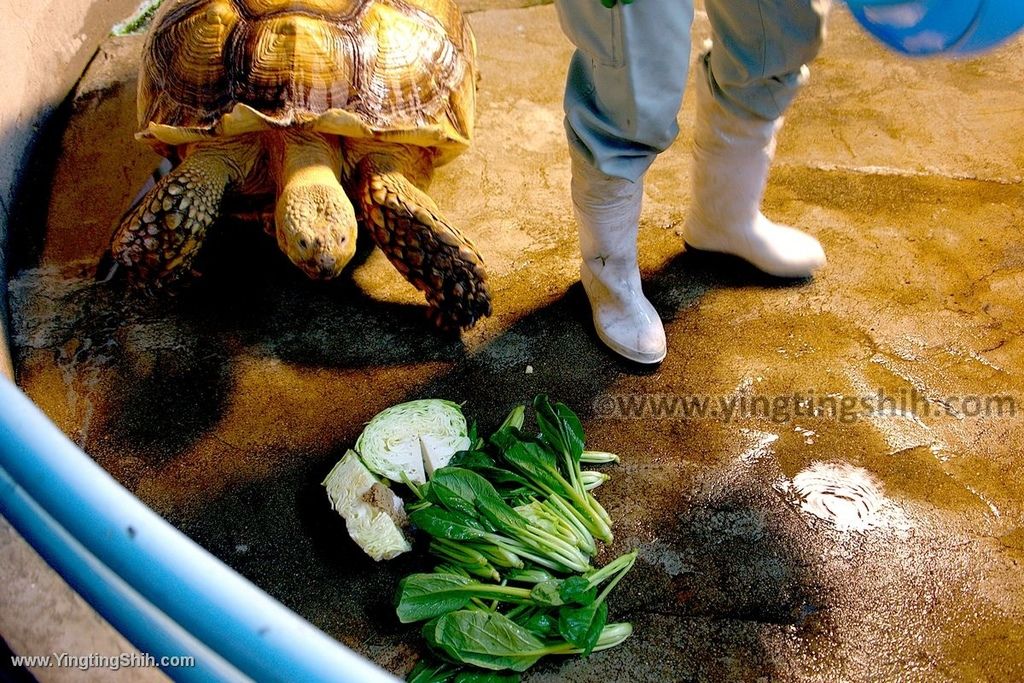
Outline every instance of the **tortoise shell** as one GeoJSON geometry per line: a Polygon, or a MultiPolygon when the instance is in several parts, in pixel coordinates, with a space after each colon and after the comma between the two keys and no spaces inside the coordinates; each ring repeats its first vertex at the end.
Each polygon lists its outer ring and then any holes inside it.
{"type": "Polygon", "coordinates": [[[167,0],[155,18],[143,53],[138,92],[139,137],[159,148],[197,141],[213,136],[232,136],[288,126],[299,126],[325,133],[437,148],[442,163],[467,147],[473,129],[476,81],[475,42],[471,29],[453,0],[167,0]]]}

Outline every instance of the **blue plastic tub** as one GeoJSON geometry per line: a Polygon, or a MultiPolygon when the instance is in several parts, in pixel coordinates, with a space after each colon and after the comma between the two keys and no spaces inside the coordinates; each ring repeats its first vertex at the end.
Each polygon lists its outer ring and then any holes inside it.
{"type": "Polygon", "coordinates": [[[1024,28],[1024,0],[846,0],[852,14],[867,31],[890,48],[907,55],[916,56],[942,55],[951,56],[967,55],[985,51],[996,47],[1024,28]]]}
{"type": "Polygon", "coordinates": [[[0,375],[0,512],[63,578],[134,645],[159,661],[161,657],[193,657],[194,666],[161,668],[173,679],[187,681],[254,681],[366,683],[395,683],[395,677],[331,638],[263,592],[162,519],[115,480],[67,438],[15,385],[0,375]]]}

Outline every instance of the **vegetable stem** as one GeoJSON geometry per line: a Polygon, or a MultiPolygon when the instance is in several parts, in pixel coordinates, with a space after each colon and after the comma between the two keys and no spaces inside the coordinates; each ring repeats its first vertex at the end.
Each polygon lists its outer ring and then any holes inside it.
{"type": "MultiPolygon", "coordinates": [[[[598,651],[615,647],[625,641],[632,633],[632,625],[627,622],[609,624],[604,627],[592,651],[598,651]]],[[[560,655],[583,654],[586,650],[576,647],[568,642],[561,642],[546,648],[544,654],[555,654],[560,655]]]]}
{"type": "Polygon", "coordinates": [[[588,464],[601,464],[616,463],[620,462],[620,458],[617,454],[603,451],[595,451],[585,450],[581,455],[580,462],[588,464]]]}

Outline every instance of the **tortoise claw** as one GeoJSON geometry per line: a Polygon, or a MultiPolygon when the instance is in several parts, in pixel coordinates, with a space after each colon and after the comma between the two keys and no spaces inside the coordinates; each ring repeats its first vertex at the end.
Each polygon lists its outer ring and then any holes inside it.
{"type": "Polygon", "coordinates": [[[109,247],[103,254],[98,261],[94,275],[94,281],[101,283],[121,282],[125,277],[125,272],[123,266],[114,257],[111,249],[109,247]]]}

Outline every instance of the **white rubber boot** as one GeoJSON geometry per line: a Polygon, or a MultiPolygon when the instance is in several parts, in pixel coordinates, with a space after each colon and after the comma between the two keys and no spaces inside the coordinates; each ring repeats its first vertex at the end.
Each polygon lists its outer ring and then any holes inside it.
{"type": "Polygon", "coordinates": [[[605,175],[587,163],[573,156],[572,173],[572,198],[579,231],[581,254],[580,276],[591,305],[596,333],[606,345],[621,356],[638,363],[651,364],[662,362],[666,354],[666,337],[661,319],[642,291],[637,255],[637,237],[643,190],[642,180],[635,183],[622,179],[605,175]]]}
{"type": "Polygon", "coordinates": [[[792,227],[772,223],[759,210],[775,146],[775,135],[782,124],[782,117],[773,121],[742,118],[725,109],[711,95],[705,56],[697,65],[697,105],[693,149],[693,193],[692,204],[684,228],[684,241],[696,249],[730,254],[741,257],[768,274],[788,278],[807,277],[827,263],[821,244],[810,235],[792,227]]]}

